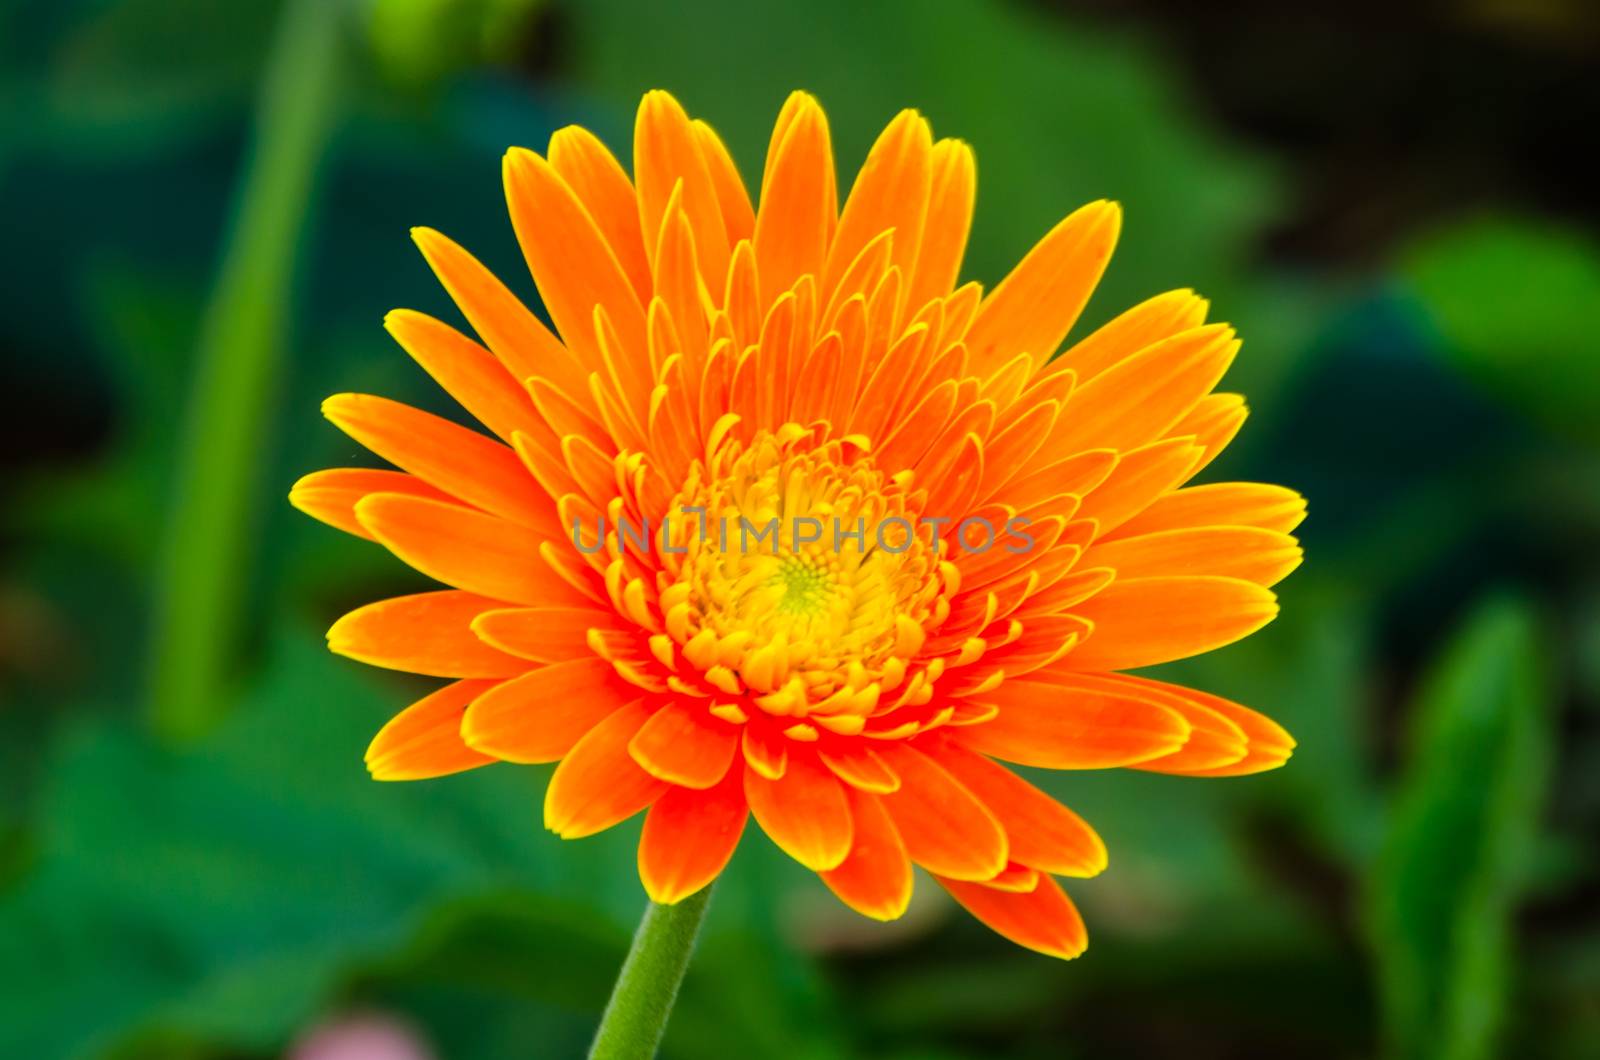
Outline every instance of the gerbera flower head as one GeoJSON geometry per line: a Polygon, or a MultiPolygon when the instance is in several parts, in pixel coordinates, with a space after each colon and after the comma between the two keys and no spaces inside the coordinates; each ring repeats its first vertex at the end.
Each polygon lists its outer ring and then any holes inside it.
{"type": "Polygon", "coordinates": [[[1301,497],[1278,486],[1242,483],[1186,485],[1233,437],[1246,417],[1240,397],[1212,392],[1239,347],[1230,327],[1204,322],[1208,303],[1188,290],[1156,296],[1061,349],[1113,251],[1121,211],[1098,201],[1060,221],[993,290],[957,281],[976,193],[973,153],[906,110],[878,138],[840,208],[826,116],[810,95],[794,93],[777,118],[755,206],[718,136],[664,92],[648,93],[638,112],[631,174],[583,128],[557,131],[544,155],[513,148],[503,166],[511,219],[554,331],[462,248],[434,230],[417,229],[416,242],[478,338],[409,309],[388,316],[388,331],[489,433],[483,433],[375,396],[331,397],[327,417],[398,470],[334,469],[304,477],[290,498],[310,515],[378,543],[449,589],[377,602],[343,617],[328,634],[333,650],[376,665],[453,679],[385,725],[366,755],[378,779],[430,778],[494,762],[558,762],[545,798],[545,824],[564,838],[590,835],[645,811],[638,870],[650,898],[669,904],[706,886],[728,862],[749,818],[860,913],[888,920],[905,910],[918,864],[984,923],[1027,947],[1070,958],[1087,944],[1081,918],[1055,878],[1095,876],[1107,865],[1104,844],[1084,821],[1008,767],[1125,768],[1198,776],[1247,774],[1281,765],[1294,741],[1265,716],[1216,696],[1121,672],[1218,648],[1263,626],[1278,609],[1269,587],[1297,565],[1301,497]]]}

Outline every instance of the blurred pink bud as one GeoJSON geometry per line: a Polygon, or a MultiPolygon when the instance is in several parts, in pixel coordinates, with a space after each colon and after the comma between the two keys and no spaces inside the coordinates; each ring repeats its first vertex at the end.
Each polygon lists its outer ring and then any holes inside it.
{"type": "Polygon", "coordinates": [[[289,1060],[435,1060],[435,1055],[413,1028],[395,1018],[379,1014],[343,1015],[312,1029],[289,1051],[289,1060]]]}

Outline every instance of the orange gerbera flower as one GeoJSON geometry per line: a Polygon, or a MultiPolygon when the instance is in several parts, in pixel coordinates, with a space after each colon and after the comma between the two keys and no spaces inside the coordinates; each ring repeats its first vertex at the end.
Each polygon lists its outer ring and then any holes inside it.
{"type": "Polygon", "coordinates": [[[1240,396],[1211,393],[1240,345],[1192,291],[1167,292],[1130,310],[1055,356],[1106,265],[1120,226],[1118,206],[1093,202],[1061,221],[993,291],[956,283],[975,198],[973,154],[908,110],[889,123],[839,210],[827,121],[813,98],[796,92],[778,115],[755,209],[723,143],[665,92],[650,92],[637,113],[632,179],[590,132],[571,126],[554,134],[546,156],[513,148],[503,162],[511,220],[559,339],[469,253],[432,229],[416,230],[416,243],[483,343],[416,311],[391,312],[386,328],[498,440],[377,396],[336,395],[323,408],[336,425],[400,470],[328,469],[300,480],[290,499],[312,516],[381,544],[449,589],[374,603],[342,618],[329,633],[331,649],[371,664],[456,680],[401,712],[375,738],[366,760],[378,779],[429,778],[493,762],[558,762],[545,801],[545,824],[564,838],[593,834],[647,809],[637,860],[649,897],[670,904],[706,886],[730,859],[748,817],[856,911],[888,920],[905,910],[919,864],[981,921],[1026,947],[1069,958],[1087,945],[1082,921],[1054,877],[1093,877],[1107,864],[1102,840],[1077,816],[1000,763],[1068,770],[1117,767],[1199,776],[1243,775],[1281,765],[1294,742],[1270,719],[1213,695],[1119,672],[1219,648],[1263,626],[1278,610],[1270,586],[1298,565],[1302,498],[1278,486],[1238,483],[1184,487],[1230,441],[1246,417],[1240,396]]]}

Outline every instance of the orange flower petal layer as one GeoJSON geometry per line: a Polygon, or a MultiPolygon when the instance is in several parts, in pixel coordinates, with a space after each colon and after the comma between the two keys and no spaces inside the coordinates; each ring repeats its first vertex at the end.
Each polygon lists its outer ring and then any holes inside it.
{"type": "Polygon", "coordinates": [[[814,754],[790,753],[783,776],[771,780],[752,769],[745,770],[744,787],[749,806],[761,827],[779,847],[806,867],[820,872],[836,868],[847,858],[852,842],[852,818],[845,787],[818,762],[814,754]]]}
{"type": "Polygon", "coordinates": [[[1089,878],[1105,870],[1108,856],[1103,841],[1083,819],[1007,768],[957,745],[946,745],[935,756],[938,762],[989,808],[1005,830],[1009,840],[1009,856],[1013,861],[1057,875],[1089,878]]]}
{"type": "Polygon", "coordinates": [[[460,680],[444,687],[406,708],[385,724],[372,741],[366,753],[365,761],[373,777],[379,780],[417,780],[447,775],[493,763],[499,759],[467,747],[460,735],[461,718],[470,704],[497,683],[485,680],[460,680]]]}
{"type": "Polygon", "coordinates": [[[954,739],[971,750],[1020,764],[1055,769],[1092,769],[1131,765],[1172,753],[1182,747],[1189,739],[1190,727],[1180,714],[1132,692],[1106,692],[1091,694],[1042,681],[1020,680],[1005,682],[984,697],[1000,709],[992,720],[959,730],[954,739]]]}
{"type": "Polygon", "coordinates": [[[1053,878],[1043,876],[1031,892],[1013,893],[975,883],[959,881],[935,876],[936,880],[969,912],[997,933],[1018,944],[1049,956],[1068,959],[1081,955],[1087,947],[1087,933],[1076,907],[1053,878]]]}
{"type": "Polygon", "coordinates": [[[565,754],[550,781],[545,800],[544,817],[546,827],[564,838],[577,838],[602,831],[646,808],[667,792],[669,786],[638,767],[628,752],[628,744],[650,715],[640,703],[621,706],[597,724],[565,754]]]}
{"type": "Polygon", "coordinates": [[[456,589],[394,598],[367,605],[342,617],[328,632],[329,650],[369,664],[433,676],[452,677],[511,677],[526,671],[528,663],[489,646],[472,633],[472,621],[484,612],[504,606],[501,602],[456,589]]]}
{"type": "Polygon", "coordinates": [[[535,669],[480,696],[469,708],[462,723],[462,737],[472,748],[508,761],[531,763],[559,761],[595,726],[633,697],[604,660],[584,658],[535,669]]]}
{"type": "Polygon", "coordinates": [[[702,889],[717,876],[731,857],[742,834],[748,815],[740,770],[729,770],[723,780],[707,791],[697,791],[681,787],[670,787],[650,808],[642,830],[638,854],[640,878],[652,902],[672,904],[702,889]]]}
{"type": "Polygon", "coordinates": [[[1221,697],[1116,672],[1206,652],[1249,634],[1277,613],[1271,587],[1298,565],[1303,499],[1289,489],[1246,482],[1191,486],[1247,422],[1244,397],[1216,390],[1240,343],[1194,291],[1167,291],[1085,335],[1072,333],[1118,239],[1121,208],[1092,202],[1056,225],[997,286],[957,285],[976,200],[973,152],[907,109],[876,138],[840,209],[830,128],[816,99],[795,92],[777,115],[755,207],[724,143],[666,92],[643,97],[634,128],[631,174],[593,134],[571,126],[552,135],[546,157],[515,147],[502,169],[511,223],[556,333],[466,250],[432,229],[414,229],[414,240],[477,337],[409,309],[385,318],[391,335],[488,433],[373,396],[339,395],[326,402],[328,418],[399,470],[332,469],[296,482],[290,501],[320,520],[379,543],[444,588],[352,611],[329,631],[333,649],[380,666],[462,679],[405,710],[375,739],[369,758],[375,777],[428,777],[497,760],[559,763],[546,796],[546,824],[563,836],[588,835],[649,807],[639,846],[639,875],[652,899],[671,903],[705,886],[727,863],[749,817],[856,910],[888,920],[907,908],[913,862],[926,866],[974,914],[1019,943],[1062,958],[1083,950],[1083,925],[1053,876],[1093,876],[1107,865],[1104,844],[1080,818],[1000,763],[1066,769],[1125,767],[1188,776],[1242,775],[1282,765],[1295,743],[1274,721],[1221,697]],[[861,542],[776,530],[770,551],[683,530],[693,512],[735,523],[785,517],[862,519],[861,542]],[[973,526],[1025,530],[1023,548],[974,545],[973,526]],[[880,536],[891,514],[909,527],[898,553],[880,536]]]}
{"type": "Polygon", "coordinates": [[[881,754],[902,781],[898,790],[878,797],[900,835],[912,860],[930,871],[953,879],[986,880],[1002,870],[1008,859],[1007,834],[987,807],[935,760],[908,745],[890,743],[881,754]]]}
{"type": "Polygon", "coordinates": [[[854,910],[875,919],[892,920],[902,915],[909,904],[913,887],[912,863],[896,827],[878,798],[868,793],[852,789],[848,793],[853,825],[853,841],[848,855],[838,867],[821,873],[821,878],[836,895],[854,910]]]}

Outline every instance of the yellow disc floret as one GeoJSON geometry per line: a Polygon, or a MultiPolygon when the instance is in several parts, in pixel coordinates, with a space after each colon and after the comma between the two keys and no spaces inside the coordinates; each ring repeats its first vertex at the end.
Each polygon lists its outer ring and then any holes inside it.
{"type": "Polygon", "coordinates": [[[797,428],[723,440],[706,461],[695,463],[673,509],[671,535],[684,551],[666,556],[668,584],[660,597],[668,632],[709,683],[729,696],[745,696],[767,714],[807,717],[837,732],[857,732],[890,691],[901,690],[894,703],[926,701],[939,669],[913,665],[927,635],[947,615],[955,570],[941,560],[907,477],[885,475],[853,439],[815,443],[810,433],[797,428]]]}

